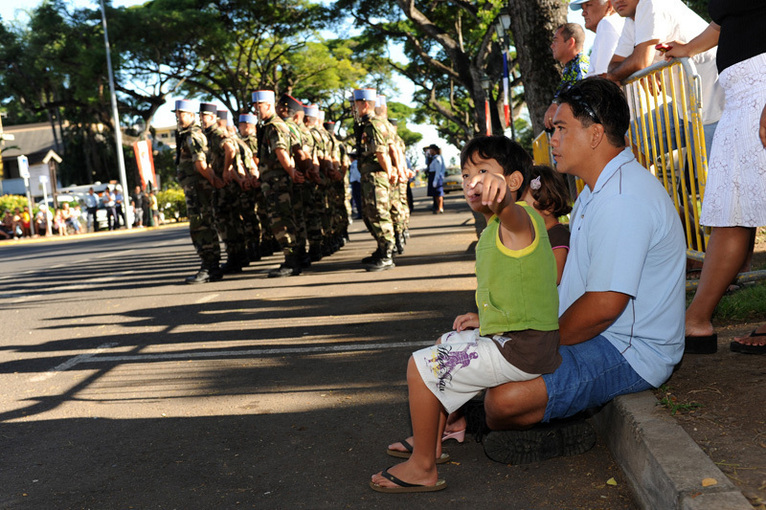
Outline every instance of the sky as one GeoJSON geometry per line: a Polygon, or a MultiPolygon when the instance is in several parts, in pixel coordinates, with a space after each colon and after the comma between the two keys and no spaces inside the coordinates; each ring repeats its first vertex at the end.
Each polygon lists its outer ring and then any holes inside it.
{"type": "MultiPolygon", "coordinates": [[[[25,22],[29,17],[24,13],[40,4],[42,0],[1,0],[0,5],[0,16],[4,22],[12,24],[14,20],[25,22]]],[[[456,147],[447,145],[444,140],[439,139],[436,129],[428,125],[414,125],[408,124],[408,128],[421,133],[423,138],[416,153],[421,154],[420,146],[425,146],[435,143],[443,148],[443,154],[448,165],[453,159],[457,160],[459,152],[456,147]]],[[[160,108],[155,117],[154,122],[155,126],[168,126],[176,124],[172,110],[176,97],[169,99],[167,103],[160,108]]],[[[393,100],[407,104],[411,104],[414,87],[412,83],[405,79],[400,79],[397,83],[401,96],[396,98],[390,97],[389,101],[393,100]]],[[[94,8],[99,6],[98,0],[69,0],[69,4],[75,8],[89,7],[94,8]]],[[[113,0],[112,4],[117,7],[122,6],[130,6],[140,4],[147,0],[113,0]]],[[[569,21],[584,24],[580,11],[569,11],[569,21]]],[[[594,34],[586,30],[586,48],[590,48],[594,34]]],[[[395,49],[393,49],[394,59],[398,60],[395,49]]]]}

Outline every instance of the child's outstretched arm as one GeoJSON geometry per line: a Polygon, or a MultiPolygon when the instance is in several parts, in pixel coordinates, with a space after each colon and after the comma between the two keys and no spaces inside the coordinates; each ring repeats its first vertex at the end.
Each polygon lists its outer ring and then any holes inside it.
{"type": "Polygon", "coordinates": [[[530,217],[522,207],[514,203],[513,199],[514,191],[520,187],[523,178],[519,172],[515,172],[509,176],[504,176],[499,174],[487,172],[476,175],[469,181],[468,189],[474,193],[481,195],[482,204],[488,207],[500,219],[503,244],[510,249],[520,249],[529,245],[533,239],[533,227],[530,217]]]}

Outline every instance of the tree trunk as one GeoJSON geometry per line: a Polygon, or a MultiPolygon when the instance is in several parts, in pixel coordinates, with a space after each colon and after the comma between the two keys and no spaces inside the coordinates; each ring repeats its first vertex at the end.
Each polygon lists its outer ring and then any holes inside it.
{"type": "Polygon", "coordinates": [[[540,133],[544,128],[543,116],[550,105],[555,91],[561,79],[560,71],[551,53],[550,46],[555,30],[566,21],[567,11],[567,3],[560,0],[508,0],[508,7],[511,17],[511,29],[517,52],[522,81],[524,85],[525,97],[530,113],[534,133],[540,133]]]}

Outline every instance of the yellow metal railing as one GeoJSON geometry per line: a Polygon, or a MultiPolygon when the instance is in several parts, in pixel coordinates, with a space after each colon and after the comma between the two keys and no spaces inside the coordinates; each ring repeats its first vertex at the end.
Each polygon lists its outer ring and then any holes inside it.
{"type": "Polygon", "coordinates": [[[631,111],[631,128],[628,133],[629,142],[637,160],[659,179],[672,199],[684,226],[688,253],[693,258],[701,257],[705,250],[707,239],[706,230],[699,225],[699,218],[707,175],[707,152],[702,121],[702,104],[700,78],[689,59],[676,59],[653,65],[634,74],[625,80],[623,88],[631,111]]]}

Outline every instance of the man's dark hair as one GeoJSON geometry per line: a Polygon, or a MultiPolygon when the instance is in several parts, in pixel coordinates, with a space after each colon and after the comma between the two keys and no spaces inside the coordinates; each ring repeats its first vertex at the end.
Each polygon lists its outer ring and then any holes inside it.
{"type": "Polygon", "coordinates": [[[603,126],[608,141],[615,147],[625,147],[625,135],[630,125],[630,113],[628,105],[622,90],[612,81],[598,77],[590,77],[573,84],[561,91],[555,100],[559,104],[566,104],[570,106],[574,117],[578,119],[583,125],[589,126],[595,122],[603,126]]]}
{"type": "Polygon", "coordinates": [[[578,52],[582,52],[585,40],[585,32],[581,25],[574,23],[566,23],[559,26],[564,43],[570,39],[575,39],[575,46],[578,52]]]}
{"type": "Polygon", "coordinates": [[[523,178],[523,182],[517,192],[517,200],[520,200],[528,184],[530,171],[533,165],[533,161],[531,157],[520,144],[504,136],[479,136],[474,138],[465,145],[461,153],[460,162],[462,168],[469,160],[473,162],[474,154],[484,159],[494,159],[503,169],[503,173],[506,177],[516,171],[520,172],[523,178]]]}

